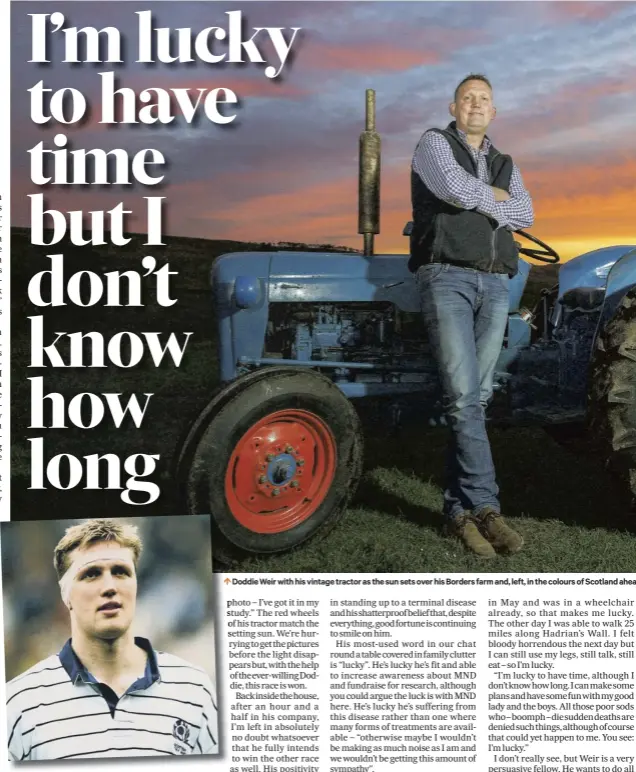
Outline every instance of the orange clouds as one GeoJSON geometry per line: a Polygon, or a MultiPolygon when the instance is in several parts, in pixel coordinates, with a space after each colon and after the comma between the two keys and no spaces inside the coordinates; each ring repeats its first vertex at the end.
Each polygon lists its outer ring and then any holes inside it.
{"type": "Polygon", "coordinates": [[[620,9],[621,3],[613,2],[590,2],[578,0],[569,0],[566,2],[547,2],[542,4],[550,14],[554,18],[568,22],[573,19],[580,18],[590,21],[599,21],[608,17],[620,9]]]}
{"type": "Polygon", "coordinates": [[[381,38],[370,36],[365,42],[351,41],[346,44],[309,40],[302,51],[302,62],[310,69],[321,71],[330,71],[368,73],[384,73],[401,72],[425,65],[433,65],[449,59],[454,52],[470,44],[489,40],[489,35],[482,30],[474,29],[449,28],[427,25],[406,28],[401,24],[389,20],[381,26],[381,38]],[[393,39],[396,43],[386,43],[393,39]]]}
{"type": "Polygon", "coordinates": [[[166,90],[173,88],[186,88],[195,100],[200,89],[209,91],[219,88],[230,89],[236,93],[238,97],[291,98],[307,95],[308,91],[283,81],[269,79],[263,76],[258,78],[242,78],[220,75],[214,78],[203,78],[199,75],[195,80],[184,77],[179,80],[172,79],[160,82],[136,79],[131,83],[123,83],[120,85],[126,85],[138,93],[145,88],[162,88],[166,90]]]}
{"type": "MultiPolygon", "coordinates": [[[[225,178],[216,178],[213,190],[203,199],[201,185],[180,185],[174,200],[180,200],[177,212],[173,208],[175,234],[187,234],[211,238],[224,238],[260,241],[295,241],[307,243],[327,243],[356,248],[362,248],[362,238],[357,232],[358,207],[356,170],[352,168],[351,175],[331,181],[245,199],[236,205],[222,206],[222,195],[215,195],[215,191],[222,191],[225,178]],[[206,208],[197,208],[196,202],[206,201],[206,208]]],[[[387,169],[383,174],[382,184],[381,233],[376,239],[376,252],[394,253],[405,252],[408,248],[408,240],[401,235],[405,223],[410,219],[409,182],[408,170],[387,169]]],[[[245,190],[250,188],[250,174],[244,174],[245,190]]],[[[235,185],[241,178],[232,174],[232,181],[235,185]]],[[[284,179],[278,179],[279,187],[284,179]]]]}
{"type": "MultiPolygon", "coordinates": [[[[167,189],[166,224],[168,234],[256,241],[293,241],[309,243],[326,243],[361,248],[362,238],[357,233],[357,165],[353,159],[346,169],[340,168],[338,178],[306,185],[284,168],[268,171],[267,182],[273,192],[254,194],[254,172],[250,168],[215,175],[211,180],[169,185],[167,189]],[[235,202],[228,201],[228,189],[235,202]]],[[[636,195],[636,156],[582,165],[557,163],[550,167],[523,169],[525,183],[532,195],[535,209],[535,223],[530,232],[554,247],[565,260],[592,249],[613,244],[636,244],[636,229],[633,206],[636,195]]],[[[409,239],[401,235],[404,225],[410,218],[409,162],[396,166],[383,168],[381,184],[381,232],[375,239],[375,253],[406,253],[409,239]]],[[[124,195],[119,191],[85,192],[73,188],[69,190],[52,190],[47,192],[47,205],[63,209],[109,208],[122,197],[135,213],[131,224],[134,230],[143,230],[145,225],[139,190],[124,195]]],[[[25,193],[17,186],[13,193],[18,199],[25,193]]]]}
{"type": "Polygon", "coordinates": [[[303,56],[304,62],[312,66],[323,70],[352,71],[364,73],[379,72],[397,72],[428,64],[437,64],[441,59],[440,55],[425,48],[406,48],[374,41],[369,44],[339,45],[325,44],[307,49],[303,56]]]}
{"type": "Polygon", "coordinates": [[[599,246],[609,246],[615,244],[636,244],[636,227],[630,214],[632,210],[636,192],[636,185],[630,190],[615,190],[605,195],[594,193],[592,189],[583,188],[579,195],[565,196],[555,190],[554,194],[537,200],[535,204],[536,216],[532,231],[543,240],[553,245],[565,260],[599,246]]]}
{"type": "Polygon", "coordinates": [[[636,243],[636,226],[633,214],[633,203],[636,198],[636,156],[623,158],[617,157],[609,161],[600,157],[585,165],[581,164],[558,162],[540,169],[526,166],[522,171],[525,183],[533,198],[535,219],[531,232],[557,249],[563,259],[568,259],[594,248],[616,244],[636,243]]]}
{"type": "MultiPolygon", "coordinates": [[[[632,157],[615,157],[610,160],[599,157],[596,163],[581,164],[556,162],[548,167],[536,169],[526,167],[522,172],[526,186],[535,200],[549,200],[554,197],[577,198],[587,194],[606,198],[625,191],[634,193],[636,186],[636,155],[632,157]]],[[[629,221],[634,217],[625,217],[629,221]]]]}
{"type": "MultiPolygon", "coordinates": [[[[207,213],[210,218],[222,228],[225,221],[235,235],[239,229],[243,231],[242,238],[269,241],[289,240],[324,241],[337,231],[346,233],[357,230],[357,180],[353,178],[312,185],[300,190],[295,189],[288,192],[268,194],[246,200],[239,204],[225,208],[216,206],[207,213]]],[[[201,212],[200,217],[206,217],[206,213],[201,212]]]]}
{"type": "MultiPolygon", "coordinates": [[[[563,165],[547,170],[524,172],[525,181],[534,198],[535,220],[532,232],[555,247],[565,260],[601,245],[636,243],[636,228],[633,215],[633,202],[636,198],[636,157],[614,165],[570,167],[563,165]]],[[[200,212],[196,222],[202,227],[209,216],[208,236],[274,241],[330,242],[359,248],[362,239],[357,233],[357,182],[353,173],[351,179],[345,178],[292,190],[247,199],[236,206],[220,207],[215,201],[208,213],[200,212]]],[[[409,168],[384,169],[382,181],[381,233],[376,239],[376,251],[391,253],[407,252],[408,240],[401,235],[404,225],[411,217],[409,191],[409,168]]],[[[188,199],[188,191],[184,189],[182,193],[188,199]]]]}

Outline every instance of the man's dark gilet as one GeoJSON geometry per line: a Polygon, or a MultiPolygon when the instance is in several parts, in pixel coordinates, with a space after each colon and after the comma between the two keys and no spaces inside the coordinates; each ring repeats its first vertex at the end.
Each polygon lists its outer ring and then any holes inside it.
{"type": "MultiPolygon", "coordinates": [[[[409,269],[414,273],[421,265],[433,262],[446,262],[487,272],[506,273],[511,277],[518,272],[518,251],[511,232],[506,228],[498,228],[495,220],[477,211],[458,208],[435,197],[416,172],[411,170],[411,185],[413,212],[413,228],[410,238],[410,252],[409,269]]],[[[511,157],[500,153],[491,145],[487,158],[489,174],[489,184],[508,191],[513,165],[511,157]]],[[[448,141],[458,164],[471,175],[478,176],[476,163],[457,133],[453,121],[446,130],[430,129],[443,135],[448,141]]]]}

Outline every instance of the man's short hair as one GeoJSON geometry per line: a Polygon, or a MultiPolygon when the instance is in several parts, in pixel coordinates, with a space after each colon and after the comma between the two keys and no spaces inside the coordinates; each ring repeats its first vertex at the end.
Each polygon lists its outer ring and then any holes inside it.
{"type": "Polygon", "coordinates": [[[488,78],[485,75],[477,73],[478,74],[470,74],[464,78],[462,80],[457,86],[454,93],[454,100],[456,103],[458,96],[459,90],[465,83],[472,80],[476,80],[484,82],[492,91],[492,85],[488,78]]]}
{"type": "Polygon", "coordinates": [[[55,547],[53,563],[59,580],[67,571],[71,563],[70,554],[77,549],[83,549],[90,545],[101,542],[113,541],[125,548],[129,548],[133,554],[133,561],[136,568],[142,549],[142,543],[137,527],[127,522],[122,522],[112,519],[92,519],[70,527],[66,530],[65,534],[55,547]]]}

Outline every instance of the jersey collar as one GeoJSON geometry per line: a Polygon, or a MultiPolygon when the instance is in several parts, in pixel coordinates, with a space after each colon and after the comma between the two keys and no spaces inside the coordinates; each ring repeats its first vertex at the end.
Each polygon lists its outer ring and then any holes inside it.
{"type": "MultiPolygon", "coordinates": [[[[80,682],[87,683],[98,683],[97,679],[86,669],[72,647],[70,638],[58,654],[61,663],[73,684],[80,682]]],[[[141,637],[135,637],[134,641],[136,645],[143,649],[148,654],[144,675],[133,684],[131,689],[145,689],[161,679],[156,654],[149,640],[141,637]]]]}

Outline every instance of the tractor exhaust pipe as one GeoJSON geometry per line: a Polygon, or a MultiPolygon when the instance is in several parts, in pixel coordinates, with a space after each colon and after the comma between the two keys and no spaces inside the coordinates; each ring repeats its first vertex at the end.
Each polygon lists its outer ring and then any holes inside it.
{"type": "Polygon", "coordinates": [[[365,131],[361,133],[359,143],[359,209],[358,232],[364,236],[364,256],[370,256],[374,255],[374,235],[380,232],[379,224],[380,202],[380,160],[381,142],[379,134],[375,130],[375,91],[370,89],[366,91],[366,122],[365,131]]]}

